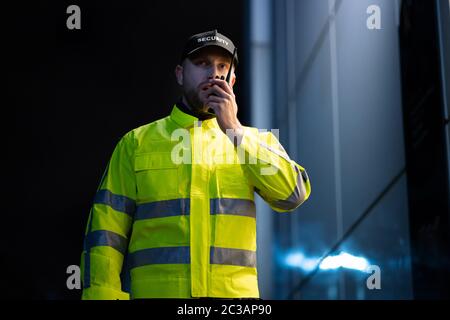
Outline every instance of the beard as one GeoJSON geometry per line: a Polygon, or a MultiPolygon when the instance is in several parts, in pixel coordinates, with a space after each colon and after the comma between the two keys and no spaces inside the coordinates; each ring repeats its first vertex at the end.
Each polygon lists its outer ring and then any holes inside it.
{"type": "Polygon", "coordinates": [[[198,90],[193,89],[189,89],[184,92],[184,96],[186,100],[193,112],[198,113],[204,113],[206,111],[207,107],[201,100],[197,91],[198,90]]]}

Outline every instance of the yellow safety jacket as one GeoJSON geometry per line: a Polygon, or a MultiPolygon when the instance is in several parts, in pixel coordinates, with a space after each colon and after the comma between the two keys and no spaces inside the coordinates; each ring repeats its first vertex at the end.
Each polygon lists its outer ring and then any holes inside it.
{"type": "Polygon", "coordinates": [[[256,263],[256,214],[254,200],[254,190],[277,212],[292,211],[308,198],[310,193],[310,182],[304,169],[289,158],[281,145],[271,132],[259,132],[257,128],[246,127],[242,141],[237,148],[220,129],[215,118],[201,121],[174,106],[170,116],[132,130],[121,139],[114,150],[95,197],[88,221],[81,261],[83,288],[82,299],[176,298],[214,297],[223,298],[259,298],[256,263]]]}

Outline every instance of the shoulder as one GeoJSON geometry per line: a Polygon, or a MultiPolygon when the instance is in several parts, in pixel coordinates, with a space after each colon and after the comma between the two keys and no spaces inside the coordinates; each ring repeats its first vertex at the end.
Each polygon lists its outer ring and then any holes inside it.
{"type": "Polygon", "coordinates": [[[169,117],[165,117],[146,124],[133,129],[127,132],[122,138],[126,143],[132,143],[138,145],[144,140],[149,140],[157,139],[155,136],[161,133],[166,128],[169,117]]]}
{"type": "Polygon", "coordinates": [[[168,116],[163,118],[162,118],[146,124],[139,127],[135,128],[128,133],[133,135],[137,137],[140,137],[149,133],[161,127],[166,125],[170,117],[168,116]]]}

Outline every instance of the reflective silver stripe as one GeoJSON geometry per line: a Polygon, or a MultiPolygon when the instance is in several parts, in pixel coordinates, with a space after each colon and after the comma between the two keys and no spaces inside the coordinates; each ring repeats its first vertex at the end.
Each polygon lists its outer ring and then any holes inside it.
{"type": "Polygon", "coordinates": [[[134,268],[146,265],[159,264],[190,264],[190,253],[189,246],[181,246],[179,247],[168,247],[152,248],[140,250],[133,252],[128,254],[129,264],[129,268],[134,268]]]}
{"type": "Polygon", "coordinates": [[[303,176],[297,166],[294,166],[295,169],[297,173],[297,179],[296,184],[293,191],[290,196],[286,199],[285,200],[281,200],[271,201],[270,204],[271,206],[284,210],[290,210],[294,209],[300,205],[303,201],[303,196],[302,198],[300,189],[301,181],[300,179],[303,179],[303,176]]]}
{"type": "Polygon", "coordinates": [[[246,216],[256,218],[256,211],[254,201],[246,199],[226,198],[218,198],[214,199],[210,199],[210,214],[226,214],[246,216]]]}
{"type": "Polygon", "coordinates": [[[178,199],[159,201],[142,204],[137,206],[135,220],[138,220],[156,218],[173,216],[184,215],[189,215],[190,209],[190,198],[181,198],[178,199]]]}
{"type": "MultiPolygon", "coordinates": [[[[190,198],[181,198],[179,199],[157,201],[138,205],[136,211],[135,220],[139,220],[157,218],[184,215],[190,215],[190,198]]],[[[224,198],[218,198],[214,199],[210,199],[210,214],[226,214],[246,216],[256,218],[256,211],[254,201],[246,199],[224,198]]]]}
{"type": "Polygon", "coordinates": [[[124,254],[126,253],[128,244],[128,240],[124,237],[118,234],[111,231],[105,230],[96,230],[98,231],[93,231],[87,234],[85,238],[85,250],[88,251],[93,247],[102,246],[107,246],[111,247],[124,254]]]}
{"type": "Polygon", "coordinates": [[[309,178],[307,174],[306,170],[302,170],[301,173],[303,180],[305,183],[309,180],[309,178]]]}
{"type": "Polygon", "coordinates": [[[256,268],[256,252],[254,251],[239,249],[229,248],[215,247],[211,247],[210,252],[210,264],[233,265],[238,266],[251,267],[256,268]]]}
{"type": "MultiPolygon", "coordinates": [[[[291,160],[286,152],[284,152],[280,150],[274,148],[263,142],[259,142],[259,144],[260,146],[265,148],[270,151],[281,157],[289,162],[291,162],[291,160]]],[[[280,146],[282,147],[281,144],[280,146]]]]}
{"type": "Polygon", "coordinates": [[[134,214],[136,207],[135,201],[125,196],[121,195],[113,194],[110,190],[104,189],[98,191],[95,196],[94,200],[94,204],[104,204],[109,206],[115,210],[125,213],[131,216],[134,214]]]}

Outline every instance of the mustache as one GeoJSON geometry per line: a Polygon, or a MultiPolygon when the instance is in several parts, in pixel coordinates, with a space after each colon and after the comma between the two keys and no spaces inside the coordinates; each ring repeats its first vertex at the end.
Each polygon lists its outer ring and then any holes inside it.
{"type": "Polygon", "coordinates": [[[202,82],[197,86],[197,90],[200,92],[201,91],[207,90],[208,88],[212,86],[211,82],[210,84],[209,81],[209,80],[202,82]]]}

